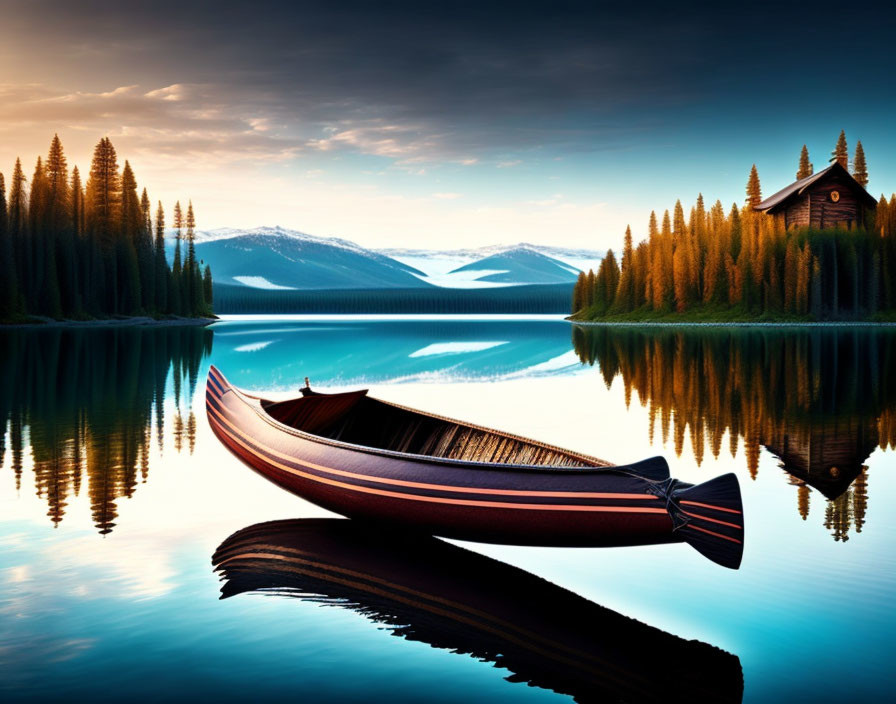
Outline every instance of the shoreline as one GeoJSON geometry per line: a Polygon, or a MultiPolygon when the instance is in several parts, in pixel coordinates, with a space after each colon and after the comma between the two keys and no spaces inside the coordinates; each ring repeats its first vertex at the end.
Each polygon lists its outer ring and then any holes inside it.
{"type": "Polygon", "coordinates": [[[88,320],[68,320],[38,319],[30,322],[12,323],[0,323],[0,331],[11,329],[40,329],[66,327],[77,328],[139,327],[184,326],[207,326],[219,321],[219,318],[175,318],[157,319],[147,316],[137,316],[124,318],[88,320]]]}
{"type": "Polygon", "coordinates": [[[586,327],[763,327],[767,328],[772,327],[778,328],[793,327],[866,327],[870,328],[885,327],[896,327],[896,322],[843,321],[819,322],[802,322],[798,321],[788,322],[759,322],[738,321],[724,322],[683,322],[639,321],[583,321],[573,320],[568,317],[563,319],[571,324],[586,327]]]}

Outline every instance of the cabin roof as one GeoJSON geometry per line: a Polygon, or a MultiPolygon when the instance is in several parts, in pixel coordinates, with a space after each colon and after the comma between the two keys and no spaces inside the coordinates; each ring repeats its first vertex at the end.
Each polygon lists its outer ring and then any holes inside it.
{"type": "Polygon", "coordinates": [[[839,162],[835,161],[829,166],[807,177],[793,183],[770,196],[754,207],[756,211],[768,211],[774,209],[788,201],[804,194],[808,188],[832,175],[844,175],[848,177],[850,184],[860,200],[870,207],[875,207],[877,203],[876,199],[867,192],[839,162]]]}

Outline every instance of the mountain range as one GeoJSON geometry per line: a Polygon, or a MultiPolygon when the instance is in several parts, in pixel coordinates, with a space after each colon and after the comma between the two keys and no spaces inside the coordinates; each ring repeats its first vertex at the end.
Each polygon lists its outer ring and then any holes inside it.
{"type": "Polygon", "coordinates": [[[448,273],[475,272],[482,274],[474,280],[482,282],[520,284],[521,283],[536,283],[540,284],[574,282],[579,274],[578,270],[560,261],[533,250],[524,248],[516,248],[497,253],[457,268],[448,273]]]}
{"type": "MultiPolygon", "coordinates": [[[[604,253],[591,250],[567,249],[523,243],[516,245],[457,250],[392,249],[367,249],[347,240],[330,237],[319,237],[280,227],[261,227],[252,229],[225,228],[195,233],[197,258],[210,265],[216,283],[272,290],[314,290],[447,287],[454,288],[485,288],[511,285],[572,283],[581,269],[596,267],[604,253]]],[[[173,240],[169,239],[169,254],[173,256],[173,240]]]]}
{"type": "Polygon", "coordinates": [[[423,280],[425,274],[411,266],[341,239],[316,237],[277,227],[262,227],[247,231],[230,229],[196,233],[196,256],[211,266],[216,283],[242,285],[254,288],[277,289],[413,288],[430,286],[423,280]]]}

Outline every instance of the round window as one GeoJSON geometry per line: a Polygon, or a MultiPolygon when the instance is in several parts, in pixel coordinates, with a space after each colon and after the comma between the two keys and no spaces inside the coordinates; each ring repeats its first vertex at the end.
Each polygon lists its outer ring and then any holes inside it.
{"type": "Polygon", "coordinates": [[[830,193],[830,197],[832,202],[837,202],[840,200],[840,196],[839,192],[835,190],[830,193]]]}

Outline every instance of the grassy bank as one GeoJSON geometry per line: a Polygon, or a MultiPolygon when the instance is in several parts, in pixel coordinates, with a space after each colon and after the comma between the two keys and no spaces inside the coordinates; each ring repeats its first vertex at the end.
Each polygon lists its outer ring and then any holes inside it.
{"type": "Polygon", "coordinates": [[[817,318],[809,314],[803,315],[780,313],[759,313],[739,307],[725,307],[701,306],[701,307],[681,312],[666,310],[656,310],[646,307],[630,312],[610,314],[599,314],[595,308],[582,310],[568,317],[573,322],[601,324],[614,323],[651,324],[803,324],[896,323],[896,311],[890,311],[863,318],[817,318]]]}

